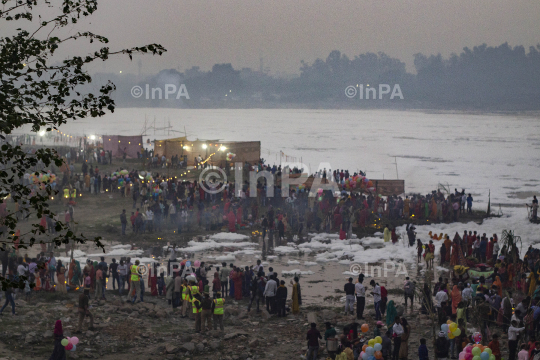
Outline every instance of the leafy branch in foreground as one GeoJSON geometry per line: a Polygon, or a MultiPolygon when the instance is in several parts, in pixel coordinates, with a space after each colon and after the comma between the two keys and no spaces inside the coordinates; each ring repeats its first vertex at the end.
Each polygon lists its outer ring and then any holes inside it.
{"type": "MultiPolygon", "coordinates": [[[[25,173],[32,169],[45,168],[53,165],[59,167],[63,165],[63,160],[55,150],[47,148],[31,152],[25,151],[20,144],[9,143],[7,136],[20,127],[36,132],[41,131],[52,132],[68,121],[89,117],[101,117],[108,111],[113,112],[115,107],[111,94],[117,88],[110,82],[102,86],[97,93],[83,93],[80,88],[93,80],[84,67],[97,60],[105,61],[114,55],[126,54],[131,61],[133,54],[161,55],[167,50],[158,44],[113,51],[104,45],[83,56],[72,56],[60,61],[54,59],[61,48],[68,48],[73,41],[84,40],[92,47],[110,42],[106,37],[89,32],[79,32],[75,34],[64,34],[63,28],[93,14],[97,9],[97,0],[1,0],[0,21],[13,22],[20,21],[22,26],[16,29],[12,35],[0,37],[0,202],[0,236],[0,251],[11,251],[16,243],[21,249],[33,246],[38,236],[46,234],[45,228],[38,223],[42,216],[51,217],[55,215],[49,208],[48,199],[58,192],[48,182],[24,184],[23,179],[25,173]],[[19,225],[20,215],[6,210],[7,200],[15,202],[25,209],[24,218],[35,220],[28,233],[30,237],[26,240],[15,231],[19,225]],[[56,15],[44,20],[39,12],[41,6],[56,9],[56,15]]],[[[56,246],[71,243],[84,243],[88,240],[81,234],[76,234],[63,222],[57,220],[55,228],[57,235],[47,240],[56,246]]],[[[16,283],[4,277],[0,277],[4,289],[8,286],[24,288],[23,280],[16,283]]],[[[103,247],[98,237],[91,240],[99,247],[103,247]]]]}

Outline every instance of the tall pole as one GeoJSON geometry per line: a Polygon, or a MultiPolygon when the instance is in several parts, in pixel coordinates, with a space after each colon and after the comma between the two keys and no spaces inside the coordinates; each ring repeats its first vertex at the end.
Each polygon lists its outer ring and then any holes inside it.
{"type": "Polygon", "coordinates": [[[395,157],[396,172],[397,179],[399,179],[398,169],[397,164],[397,157],[395,157]]]}

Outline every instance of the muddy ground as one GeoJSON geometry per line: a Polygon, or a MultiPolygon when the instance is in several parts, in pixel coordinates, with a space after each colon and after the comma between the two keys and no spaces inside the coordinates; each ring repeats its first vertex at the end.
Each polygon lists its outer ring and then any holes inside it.
{"type": "MultiPolygon", "coordinates": [[[[354,321],[353,317],[343,316],[343,305],[340,301],[343,282],[317,284],[313,279],[304,286],[322,286],[333,290],[336,297],[324,299],[320,295],[320,302],[304,306],[298,316],[288,315],[285,319],[269,315],[266,311],[246,313],[247,299],[237,302],[227,298],[225,309],[225,332],[213,331],[203,335],[195,333],[193,320],[181,318],[178,309],[172,309],[163,297],[151,297],[147,292],[144,303],[131,305],[111,289],[106,292],[107,301],[94,302],[91,310],[95,318],[95,330],[89,331],[85,322],[83,333],[78,335],[80,342],[76,352],[68,353],[68,358],[141,359],[277,359],[299,358],[306,350],[305,334],[309,328],[309,322],[316,320],[319,330],[324,329],[324,321],[330,321],[336,326],[339,334],[344,326],[354,321]]],[[[0,318],[0,359],[47,359],[52,352],[54,345],[52,333],[56,319],[63,319],[65,336],[72,336],[77,324],[77,304],[78,294],[41,293],[34,293],[28,302],[20,294],[16,301],[17,316],[12,317],[8,307],[0,318]]],[[[133,244],[140,248],[146,249],[174,242],[181,246],[197,235],[213,233],[197,229],[179,235],[171,224],[161,232],[134,236],[129,229],[125,237],[120,234],[120,214],[123,208],[130,214],[133,203],[131,197],[122,198],[119,193],[92,195],[84,193],[77,200],[74,216],[76,233],[82,233],[90,239],[99,235],[107,245],[118,244],[133,244]]],[[[412,334],[409,344],[409,355],[411,359],[417,358],[417,351],[420,337],[431,338],[431,321],[419,314],[416,307],[407,309],[404,314],[411,324],[412,334]]],[[[389,299],[402,303],[400,286],[396,283],[389,287],[389,299]]],[[[372,330],[375,324],[372,300],[367,298],[367,322],[372,330]]],[[[51,205],[54,211],[66,210],[61,201],[56,200],[51,205]]],[[[357,233],[359,237],[372,234],[380,229],[368,228],[357,233]]],[[[477,213],[463,221],[482,221],[483,214],[477,213]]],[[[124,167],[113,165],[99,167],[104,170],[113,172],[124,167]]],[[[78,247],[85,250],[96,249],[90,242],[78,247]]],[[[21,226],[22,233],[30,229],[30,222],[23,222],[21,226]]],[[[27,251],[31,257],[40,250],[38,245],[27,251]]],[[[56,256],[65,256],[64,248],[55,250],[56,256]]],[[[420,273],[412,273],[412,277],[423,283],[420,273]]],[[[434,356],[433,348],[429,340],[430,359],[434,356]]],[[[172,170],[169,175],[179,175],[181,170],[172,170]]],[[[197,173],[193,173],[189,179],[197,179],[197,173]]],[[[244,230],[248,236],[252,230],[244,230]]],[[[137,164],[128,164],[129,169],[137,164]]]]}

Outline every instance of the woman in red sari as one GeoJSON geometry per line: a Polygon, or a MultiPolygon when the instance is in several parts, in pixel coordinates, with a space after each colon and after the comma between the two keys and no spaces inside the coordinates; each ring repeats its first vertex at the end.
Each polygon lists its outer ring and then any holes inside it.
{"type": "Polygon", "coordinates": [[[461,291],[459,290],[457,285],[454,285],[451,293],[452,307],[452,314],[456,314],[457,312],[457,307],[459,303],[460,303],[462,298],[461,295],[461,291]]]}
{"type": "Polygon", "coordinates": [[[239,223],[239,226],[242,222],[242,207],[238,207],[236,214],[236,221],[238,225],[239,223]]]}
{"type": "Polygon", "coordinates": [[[366,226],[367,214],[367,207],[366,207],[360,211],[360,215],[359,222],[360,227],[364,227],[366,226]]]}
{"type": "Polygon", "coordinates": [[[395,231],[395,227],[394,227],[391,232],[391,239],[393,244],[396,244],[398,242],[398,238],[396,233],[395,231]]]}
{"type": "Polygon", "coordinates": [[[434,197],[433,199],[432,197],[431,201],[431,205],[430,203],[431,210],[430,217],[432,220],[436,220],[437,216],[437,204],[434,197]]]}
{"type": "Polygon", "coordinates": [[[419,199],[417,199],[415,206],[415,215],[419,218],[421,218],[421,216],[422,210],[421,212],[422,207],[421,200],[419,199]]]}
{"type": "Polygon", "coordinates": [[[233,276],[234,288],[235,289],[234,294],[235,300],[242,300],[242,295],[243,297],[242,290],[242,284],[243,274],[240,270],[239,267],[236,272],[235,272],[233,276]]]}
{"type": "Polygon", "coordinates": [[[235,225],[236,219],[234,213],[231,208],[227,216],[229,232],[236,232],[236,228],[235,225]]]}

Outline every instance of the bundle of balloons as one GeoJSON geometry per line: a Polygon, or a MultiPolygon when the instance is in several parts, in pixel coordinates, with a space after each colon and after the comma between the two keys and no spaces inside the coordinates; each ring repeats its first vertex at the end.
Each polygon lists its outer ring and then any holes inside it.
{"type": "MultiPolygon", "coordinates": [[[[360,358],[364,360],[368,360],[381,359],[383,358],[382,351],[382,339],[379,335],[373,339],[369,339],[368,344],[366,344],[362,347],[362,351],[360,354],[360,358]]],[[[361,331],[365,333],[369,330],[368,324],[362,324],[361,331]]]]}
{"type": "Polygon", "coordinates": [[[345,189],[349,190],[353,189],[358,188],[366,189],[370,191],[374,191],[375,189],[373,182],[366,177],[361,175],[356,175],[354,176],[344,180],[342,180],[341,185],[345,187],[345,189]]]}
{"type": "Polygon", "coordinates": [[[45,174],[39,172],[39,175],[35,175],[35,173],[25,173],[24,178],[35,184],[41,183],[43,184],[50,183],[54,185],[56,185],[56,175],[50,172],[49,172],[45,174]]]}
{"type": "Polygon", "coordinates": [[[442,324],[441,327],[441,331],[445,333],[449,339],[453,339],[461,334],[461,330],[458,327],[458,325],[450,320],[448,320],[446,324],[442,324]]]}
{"type": "Polygon", "coordinates": [[[480,344],[473,344],[475,345],[468,344],[459,355],[459,360],[495,360],[495,355],[492,354],[492,350],[488,347],[480,344]]]}
{"type": "Polygon", "coordinates": [[[66,350],[70,351],[74,351],[76,350],[76,346],[79,342],[79,339],[76,337],[68,337],[66,338],[61,340],[61,345],[65,347],[66,350]]]}
{"type": "Polygon", "coordinates": [[[232,153],[228,152],[230,153],[227,153],[226,158],[227,161],[232,161],[236,156],[236,154],[232,153]]]}

